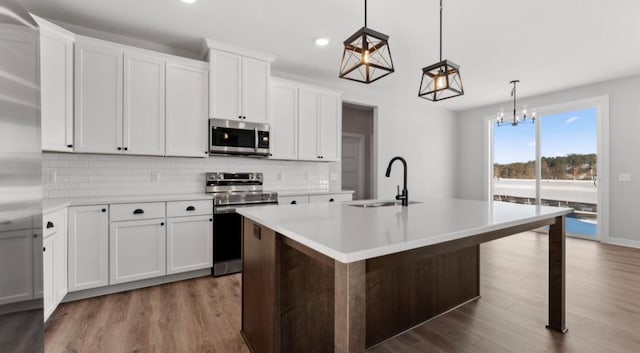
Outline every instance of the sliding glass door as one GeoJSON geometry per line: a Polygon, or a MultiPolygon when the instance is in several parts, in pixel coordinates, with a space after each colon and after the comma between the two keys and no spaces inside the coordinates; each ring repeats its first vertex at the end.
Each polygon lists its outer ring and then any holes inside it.
{"type": "Polygon", "coordinates": [[[494,126],[493,135],[494,139],[493,162],[494,179],[493,184],[493,196],[495,200],[522,203],[573,207],[576,211],[567,218],[567,235],[597,239],[598,186],[597,129],[598,110],[593,108],[545,115],[540,116],[535,124],[523,124],[516,126],[494,126]]]}

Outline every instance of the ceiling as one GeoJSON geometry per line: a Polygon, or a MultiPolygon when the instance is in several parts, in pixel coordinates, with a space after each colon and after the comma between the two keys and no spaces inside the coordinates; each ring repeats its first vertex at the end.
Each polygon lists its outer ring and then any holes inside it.
{"type": "MultiPolygon", "coordinates": [[[[444,57],[460,65],[465,91],[465,96],[437,103],[425,102],[456,111],[509,100],[510,80],[520,79],[519,97],[525,97],[619,77],[640,74],[640,1],[634,0],[481,0],[444,0],[444,57]]],[[[155,42],[194,52],[200,51],[204,36],[277,55],[273,70],[311,77],[336,77],[343,48],[341,42],[363,25],[363,0],[345,0],[302,1],[298,0],[201,0],[191,5],[175,0],[20,0],[27,9],[41,16],[81,26],[155,42]],[[316,47],[313,40],[318,37],[329,37],[332,41],[326,48],[316,47]]],[[[369,0],[368,27],[389,35],[389,42],[396,70],[394,79],[384,78],[366,88],[385,92],[406,90],[407,86],[418,88],[422,67],[438,61],[438,0],[369,0]]]]}

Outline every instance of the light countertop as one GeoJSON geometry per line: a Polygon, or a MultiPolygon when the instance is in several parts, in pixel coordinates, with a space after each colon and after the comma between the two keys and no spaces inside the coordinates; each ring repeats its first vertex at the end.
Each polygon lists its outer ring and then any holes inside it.
{"type": "Polygon", "coordinates": [[[322,203],[295,205],[284,205],[238,209],[238,213],[316,251],[343,263],[349,263],[449,241],[571,213],[574,209],[544,206],[526,205],[512,203],[441,198],[414,200],[423,202],[406,207],[393,206],[370,208],[353,207],[352,204],[371,202],[363,201],[337,204],[333,203],[322,203]]]}
{"type": "Polygon", "coordinates": [[[284,197],[293,196],[317,195],[343,194],[352,194],[356,192],[352,190],[282,190],[276,191],[279,196],[286,196],[284,197]]]}

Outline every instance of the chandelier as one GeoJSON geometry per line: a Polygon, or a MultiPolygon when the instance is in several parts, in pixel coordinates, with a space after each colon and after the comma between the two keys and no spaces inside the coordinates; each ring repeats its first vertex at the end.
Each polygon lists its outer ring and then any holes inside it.
{"type": "Polygon", "coordinates": [[[511,96],[513,99],[513,119],[510,123],[509,121],[505,122],[504,119],[504,111],[502,110],[498,113],[496,118],[497,126],[502,126],[506,125],[517,126],[520,124],[529,123],[535,123],[536,117],[536,113],[532,112],[531,116],[527,116],[527,108],[525,105],[520,116],[517,112],[517,84],[521,81],[517,80],[514,80],[509,83],[513,85],[511,92],[511,96]]]}

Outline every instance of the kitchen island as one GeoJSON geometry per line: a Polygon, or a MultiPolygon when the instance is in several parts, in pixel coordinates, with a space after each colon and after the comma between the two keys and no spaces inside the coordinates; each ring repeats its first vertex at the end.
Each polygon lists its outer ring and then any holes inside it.
{"type": "Polygon", "coordinates": [[[573,209],[507,203],[434,198],[421,200],[407,207],[397,206],[361,207],[371,205],[371,201],[337,204],[288,205],[248,208],[237,211],[243,216],[242,334],[254,353],[289,352],[360,353],[400,333],[479,297],[479,244],[532,229],[549,226],[549,328],[565,333],[565,216],[573,209]]]}

